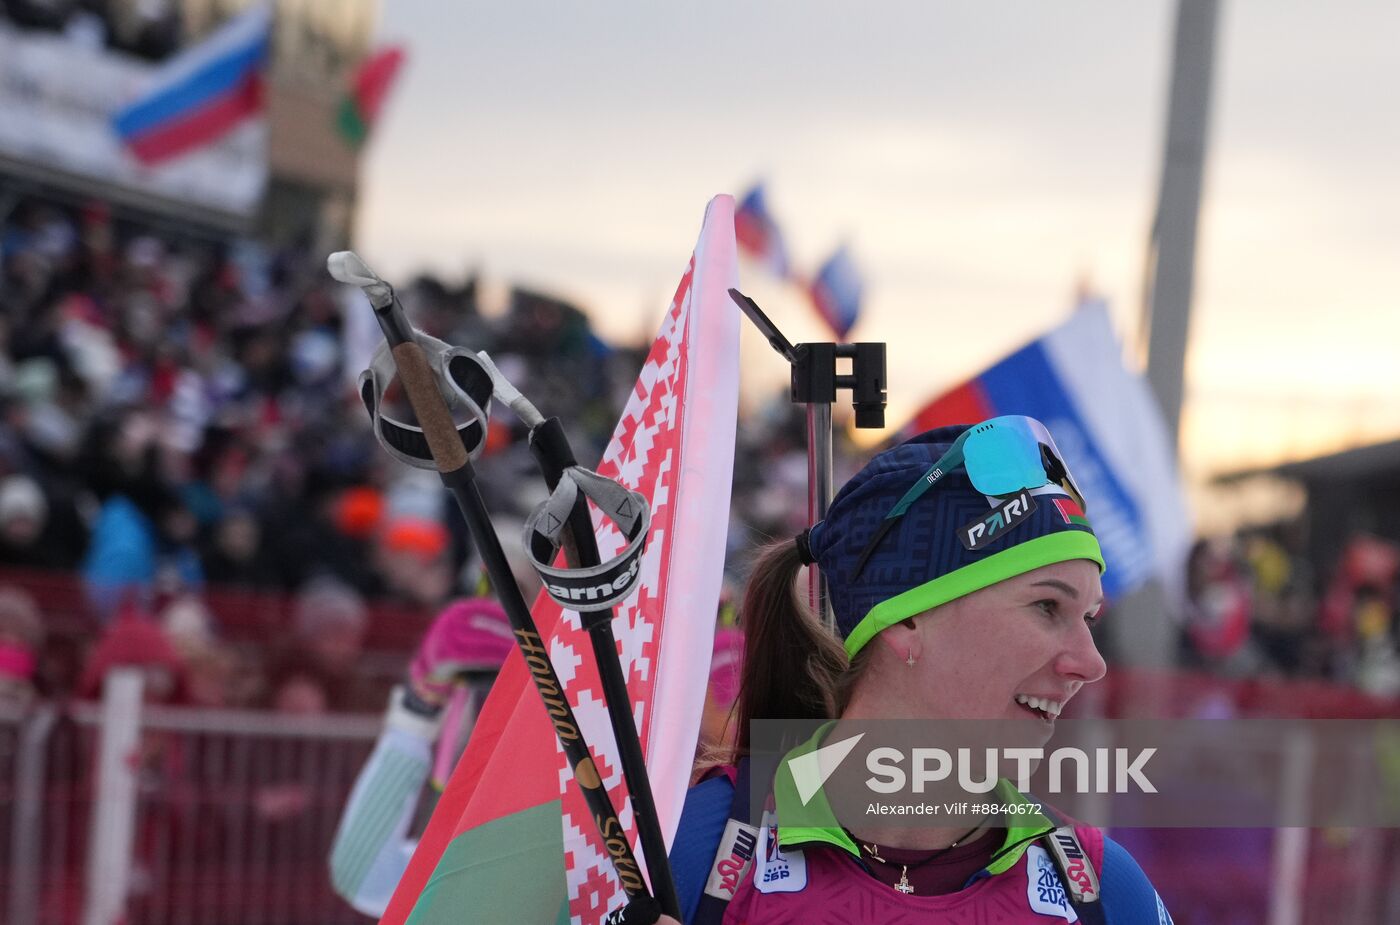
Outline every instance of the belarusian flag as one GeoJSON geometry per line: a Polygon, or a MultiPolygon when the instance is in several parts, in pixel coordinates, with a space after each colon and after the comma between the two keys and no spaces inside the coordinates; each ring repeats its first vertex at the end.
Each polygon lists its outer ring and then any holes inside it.
{"type": "Polygon", "coordinates": [[[337,110],[337,128],[350,145],[357,147],[363,143],[377,118],[392,83],[404,59],[402,47],[394,46],[379,51],[363,62],[355,72],[346,96],[337,110]]]}
{"type": "MultiPolygon", "coordinates": [[[[618,607],[613,626],[662,828],[669,843],[674,836],[689,779],[705,692],[724,560],[737,414],[738,314],[726,291],[738,284],[732,198],[720,195],[709,203],[698,244],[597,472],[646,495],[652,508],[651,534],[641,565],[639,590],[618,607]]],[[[467,747],[382,921],[396,925],[457,925],[461,923],[594,923],[625,900],[607,855],[518,651],[505,662],[467,747]]],[[[532,613],[640,861],[642,856],[589,641],[577,617],[541,593],[532,613]]],[[[625,545],[614,525],[594,514],[602,559],[616,555],[625,545]]]]}

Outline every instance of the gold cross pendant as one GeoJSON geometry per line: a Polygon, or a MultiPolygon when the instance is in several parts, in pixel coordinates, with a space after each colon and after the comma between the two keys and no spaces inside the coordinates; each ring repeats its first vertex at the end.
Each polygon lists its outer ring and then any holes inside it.
{"type": "Polygon", "coordinates": [[[903,866],[899,883],[894,886],[894,889],[906,895],[912,895],[914,891],[907,878],[907,866],[903,866]]]}

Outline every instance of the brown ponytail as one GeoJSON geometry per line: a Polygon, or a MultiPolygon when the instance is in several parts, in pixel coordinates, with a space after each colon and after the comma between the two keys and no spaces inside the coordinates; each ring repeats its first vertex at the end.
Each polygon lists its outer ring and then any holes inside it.
{"type": "Polygon", "coordinates": [[[748,581],[740,612],[740,622],[745,634],[745,650],[740,691],[735,706],[737,722],[736,757],[750,752],[750,722],[755,719],[826,719],[835,717],[842,676],[849,665],[841,642],[818,621],[796,583],[802,564],[793,541],[787,540],[769,546],[761,552],[748,581]]]}

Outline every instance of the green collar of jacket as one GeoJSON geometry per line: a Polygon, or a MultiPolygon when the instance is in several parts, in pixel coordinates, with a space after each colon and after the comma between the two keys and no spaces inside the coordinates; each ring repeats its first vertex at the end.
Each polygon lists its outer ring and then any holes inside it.
{"type": "MultiPolygon", "coordinates": [[[[787,753],[780,764],[774,782],[773,794],[778,820],[778,842],[782,848],[795,848],[814,843],[824,844],[843,849],[859,860],[860,850],[847,831],[837,822],[824,792],[819,789],[804,807],[788,763],[792,760],[815,751],[836,723],[832,722],[824,725],[808,740],[787,753]],[[782,824],[785,808],[790,819],[800,807],[802,818],[828,818],[830,823],[796,826],[782,824]]],[[[1028,845],[1056,827],[1038,808],[1005,819],[1007,832],[1005,840],[986,869],[989,874],[995,875],[1010,869],[1019,861],[1028,845]]],[[[1003,777],[988,798],[1004,804],[1030,806],[1035,804],[1003,777]]]]}

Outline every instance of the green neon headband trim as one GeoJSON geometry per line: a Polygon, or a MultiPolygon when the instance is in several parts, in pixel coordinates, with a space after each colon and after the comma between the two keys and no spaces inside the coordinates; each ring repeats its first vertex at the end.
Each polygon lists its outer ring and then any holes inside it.
{"type": "Polygon", "coordinates": [[[876,605],[855,627],[845,641],[847,656],[853,657],[882,630],[902,620],[999,582],[1050,564],[1082,558],[1095,562],[1103,573],[1105,566],[1099,544],[1093,533],[1080,530],[1065,530],[1032,539],[997,553],[981,561],[968,565],[901,593],[876,605]]]}

